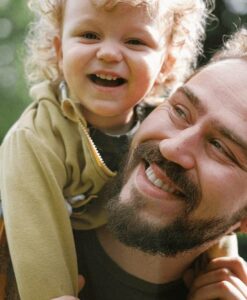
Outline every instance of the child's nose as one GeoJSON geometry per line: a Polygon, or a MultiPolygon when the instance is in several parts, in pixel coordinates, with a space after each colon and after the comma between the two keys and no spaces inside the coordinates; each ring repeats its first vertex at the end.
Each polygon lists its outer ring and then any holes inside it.
{"type": "Polygon", "coordinates": [[[197,146],[198,142],[196,135],[193,135],[193,133],[185,134],[185,131],[183,131],[172,137],[169,137],[162,140],[159,145],[160,151],[163,156],[168,160],[173,162],[188,170],[194,168],[196,163],[196,154],[198,150],[196,146],[197,146]]]}
{"type": "Polygon", "coordinates": [[[111,42],[103,42],[97,52],[97,57],[98,59],[109,63],[114,62],[120,62],[122,59],[122,54],[120,50],[115,43],[111,42]]]}

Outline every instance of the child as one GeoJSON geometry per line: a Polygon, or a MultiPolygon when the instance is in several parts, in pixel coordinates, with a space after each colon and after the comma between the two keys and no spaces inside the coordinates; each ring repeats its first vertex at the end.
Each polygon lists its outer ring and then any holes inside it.
{"type": "Polygon", "coordinates": [[[48,299],[66,294],[77,295],[77,279],[78,275],[72,229],[88,230],[102,225],[107,221],[102,201],[96,196],[108,179],[116,174],[119,160],[124,154],[130,139],[149,110],[148,105],[141,104],[144,98],[153,104],[158,103],[161,97],[178,86],[190,72],[190,68],[195,65],[196,58],[201,49],[200,41],[203,35],[207,10],[203,1],[193,0],[174,0],[170,1],[156,0],[143,1],[137,0],[85,0],[81,1],[67,0],[30,0],[29,3],[37,18],[32,25],[27,41],[29,50],[26,64],[31,87],[31,96],[34,101],[25,111],[6,137],[1,148],[0,188],[9,247],[21,299],[48,299]]]}

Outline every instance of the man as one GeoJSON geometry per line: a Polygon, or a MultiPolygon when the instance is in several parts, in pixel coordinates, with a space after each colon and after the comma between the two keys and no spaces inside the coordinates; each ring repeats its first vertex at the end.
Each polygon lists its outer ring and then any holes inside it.
{"type": "MultiPolygon", "coordinates": [[[[143,123],[133,142],[131,151],[123,173],[114,184],[114,189],[108,191],[109,200],[107,206],[109,217],[108,227],[103,227],[96,231],[75,233],[80,266],[86,283],[81,293],[81,299],[101,300],[122,299],[167,299],[180,300],[188,298],[188,291],[184,282],[186,270],[190,268],[200,255],[213,245],[224,235],[236,231],[247,232],[247,89],[246,85],[247,71],[247,31],[242,29],[226,47],[226,52],[217,55],[217,61],[211,63],[197,72],[166,102],[159,106],[143,123]]],[[[192,286],[189,299],[193,300],[218,299],[247,299],[247,269],[244,262],[238,258],[218,258],[209,263],[205,272],[197,278],[192,286]]]]}

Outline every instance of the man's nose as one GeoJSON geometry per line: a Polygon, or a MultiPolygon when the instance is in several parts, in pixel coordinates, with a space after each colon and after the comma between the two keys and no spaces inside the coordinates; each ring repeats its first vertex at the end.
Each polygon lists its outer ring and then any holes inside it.
{"type": "Polygon", "coordinates": [[[98,59],[108,63],[120,62],[121,61],[123,57],[120,48],[116,44],[110,41],[104,41],[101,43],[96,55],[98,59]]]}
{"type": "Polygon", "coordinates": [[[194,168],[196,163],[196,156],[199,149],[197,146],[199,142],[198,135],[190,129],[186,129],[178,133],[171,137],[166,138],[161,141],[159,145],[160,151],[163,156],[168,160],[173,162],[188,170],[194,168]]]}

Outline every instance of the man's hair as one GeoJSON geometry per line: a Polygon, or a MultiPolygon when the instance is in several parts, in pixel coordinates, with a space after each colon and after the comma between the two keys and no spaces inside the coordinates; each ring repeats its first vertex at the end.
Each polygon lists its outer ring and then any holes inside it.
{"type": "MultiPolygon", "coordinates": [[[[107,10],[112,10],[116,4],[125,3],[132,6],[145,6],[151,15],[158,11],[159,5],[167,5],[167,12],[162,20],[164,24],[164,34],[169,37],[170,45],[174,47],[171,54],[175,57],[176,61],[169,76],[161,82],[161,90],[172,90],[187,78],[196,65],[198,56],[202,51],[202,42],[205,36],[205,29],[206,21],[214,5],[214,0],[165,0],[166,4],[162,3],[160,0],[92,0],[92,3],[98,7],[102,7],[107,10]]],[[[47,79],[54,83],[62,79],[59,70],[55,51],[53,45],[54,36],[60,36],[62,29],[64,8],[66,4],[66,0],[29,0],[28,3],[30,9],[34,15],[33,21],[30,25],[28,34],[26,38],[26,44],[27,50],[26,55],[25,66],[28,83],[32,85],[47,79]]]]}
{"type": "Polygon", "coordinates": [[[232,34],[227,37],[226,35],[225,37],[225,41],[223,41],[223,46],[215,52],[209,62],[194,71],[194,73],[189,76],[186,80],[187,81],[189,80],[197,74],[203,69],[213,64],[224,60],[231,59],[239,59],[243,58],[247,60],[247,29],[246,27],[242,27],[237,30],[232,34]]]}
{"type": "Polygon", "coordinates": [[[242,27],[226,40],[221,50],[218,50],[213,56],[210,62],[214,62],[225,59],[238,58],[247,58],[247,29],[246,27],[242,27]]]}

